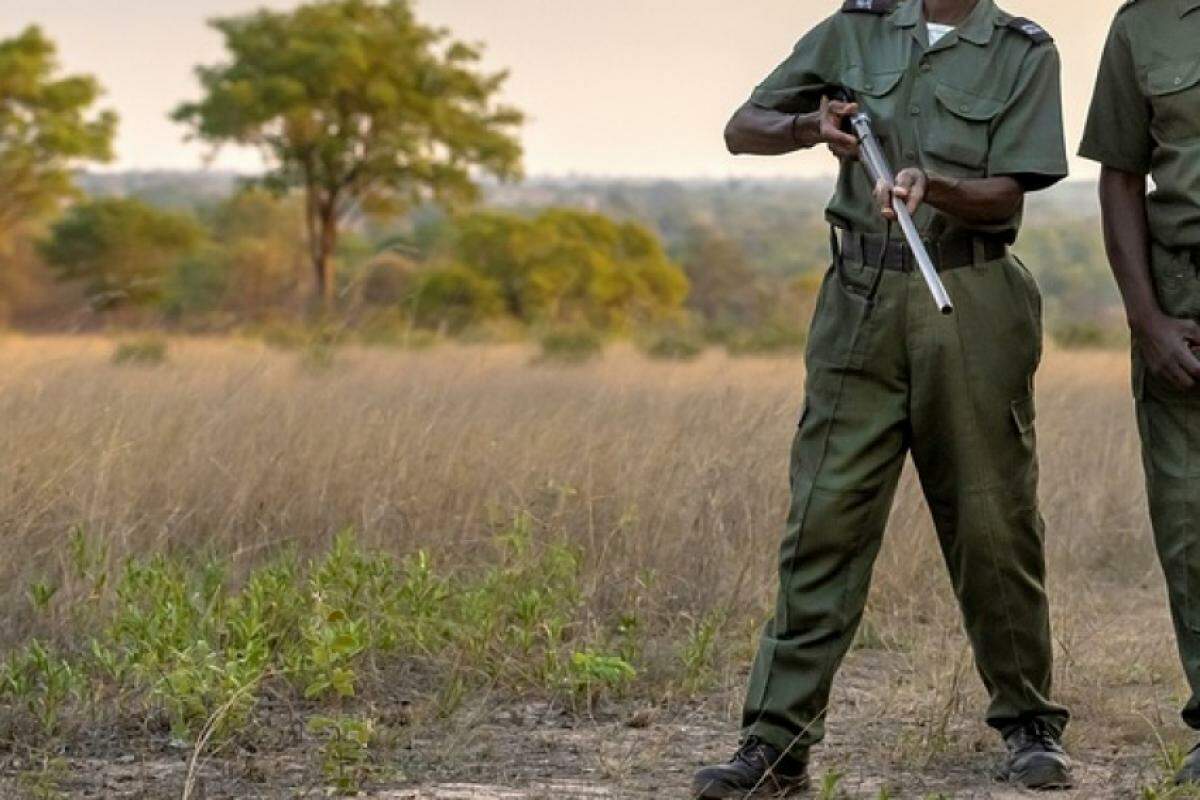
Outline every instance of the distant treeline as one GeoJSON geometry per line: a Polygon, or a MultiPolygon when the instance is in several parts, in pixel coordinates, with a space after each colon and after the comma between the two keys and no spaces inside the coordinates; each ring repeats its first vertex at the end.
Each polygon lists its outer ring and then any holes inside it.
{"type": "MultiPolygon", "coordinates": [[[[828,181],[668,181],[522,180],[518,131],[524,116],[498,99],[507,75],[480,69],[480,50],[418,20],[409,0],[317,0],[284,12],[262,11],[211,22],[226,44],[224,61],[196,67],[202,96],[180,104],[170,115],[195,138],[216,148],[228,144],[256,147],[264,156],[265,172],[249,179],[222,173],[88,173],[89,165],[111,160],[118,118],[99,107],[103,88],[89,75],[61,75],[54,44],[35,26],[0,44],[0,316],[0,322],[23,327],[171,326],[200,331],[222,331],[269,322],[330,322],[346,327],[493,337],[561,327],[633,335],[649,330],[710,340],[798,344],[828,259],[828,234],[821,212],[831,188],[828,181]]],[[[1093,186],[1068,183],[1031,200],[1019,252],[1042,281],[1050,316],[1078,341],[1102,340],[1117,303],[1098,235],[1093,186]]]]}

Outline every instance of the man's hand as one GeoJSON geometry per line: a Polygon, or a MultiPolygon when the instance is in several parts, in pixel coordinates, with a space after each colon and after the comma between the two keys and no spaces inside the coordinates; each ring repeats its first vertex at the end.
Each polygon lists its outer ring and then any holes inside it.
{"type": "Polygon", "coordinates": [[[859,154],[859,142],[855,136],[843,130],[845,119],[858,112],[858,105],[854,103],[847,103],[822,97],[818,118],[819,130],[819,140],[827,144],[830,151],[840,159],[857,159],[859,154]]]}
{"type": "Polygon", "coordinates": [[[882,216],[891,222],[897,219],[893,205],[894,201],[904,202],[911,214],[915,214],[925,200],[929,182],[928,176],[921,168],[909,167],[898,173],[893,184],[882,180],[876,184],[874,195],[882,216]]]}
{"type": "Polygon", "coordinates": [[[1200,358],[1197,353],[1200,349],[1200,324],[1192,320],[1176,319],[1160,313],[1132,329],[1135,341],[1150,372],[1156,377],[1167,381],[1174,386],[1184,391],[1194,389],[1200,382],[1200,358]]]}

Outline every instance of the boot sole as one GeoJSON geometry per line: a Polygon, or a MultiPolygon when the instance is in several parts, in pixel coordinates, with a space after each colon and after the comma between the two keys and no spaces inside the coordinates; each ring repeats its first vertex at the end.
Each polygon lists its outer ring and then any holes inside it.
{"type": "Polygon", "coordinates": [[[1012,772],[1006,777],[1006,781],[1028,789],[1040,791],[1055,791],[1068,790],[1074,788],[1074,781],[1069,771],[1060,764],[1035,764],[1021,770],[1012,772]]]}
{"type": "Polygon", "coordinates": [[[710,782],[703,785],[693,784],[691,796],[692,800],[730,800],[734,798],[784,798],[810,789],[810,782],[807,778],[801,781],[786,783],[781,783],[777,781],[762,786],[752,791],[718,781],[710,782]]]}

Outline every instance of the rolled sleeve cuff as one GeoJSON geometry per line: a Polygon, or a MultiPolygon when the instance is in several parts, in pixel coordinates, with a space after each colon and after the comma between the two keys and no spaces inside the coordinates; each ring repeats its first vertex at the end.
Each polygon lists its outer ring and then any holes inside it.
{"type": "Polygon", "coordinates": [[[998,165],[992,165],[988,174],[993,177],[1011,177],[1017,180],[1025,191],[1037,191],[1048,188],[1068,177],[1070,172],[1064,164],[1007,163],[998,165]]]}
{"type": "Polygon", "coordinates": [[[1137,175],[1147,175],[1151,170],[1151,164],[1149,159],[1136,157],[1128,153],[1122,153],[1086,140],[1081,146],[1078,155],[1082,158],[1099,163],[1104,166],[1124,172],[1137,175]]]}
{"type": "Polygon", "coordinates": [[[755,88],[749,101],[754,105],[761,108],[789,113],[810,113],[819,109],[821,98],[828,87],[821,85],[811,85],[784,89],[774,89],[762,87],[755,88]]]}

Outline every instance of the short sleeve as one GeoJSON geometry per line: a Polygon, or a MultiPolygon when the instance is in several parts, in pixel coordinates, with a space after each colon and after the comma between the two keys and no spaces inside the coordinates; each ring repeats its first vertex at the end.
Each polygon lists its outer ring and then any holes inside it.
{"type": "Polygon", "coordinates": [[[751,103],[763,108],[789,113],[809,113],[818,109],[822,95],[831,87],[837,85],[840,57],[837,39],[837,15],[817,26],[802,38],[789,57],[772,72],[751,94],[751,103]]]}
{"type": "Polygon", "coordinates": [[[1150,104],[1141,89],[1129,42],[1120,15],[1113,25],[1103,54],[1084,135],[1079,154],[1083,157],[1122,171],[1142,175],[1150,172],[1153,149],[1150,104]]]}
{"type": "Polygon", "coordinates": [[[1065,178],[1069,173],[1064,136],[1061,85],[1061,64],[1057,49],[1052,43],[1034,46],[1026,57],[1014,91],[994,123],[988,159],[988,176],[1008,176],[1016,178],[1028,192],[1043,189],[1065,178]]]}

